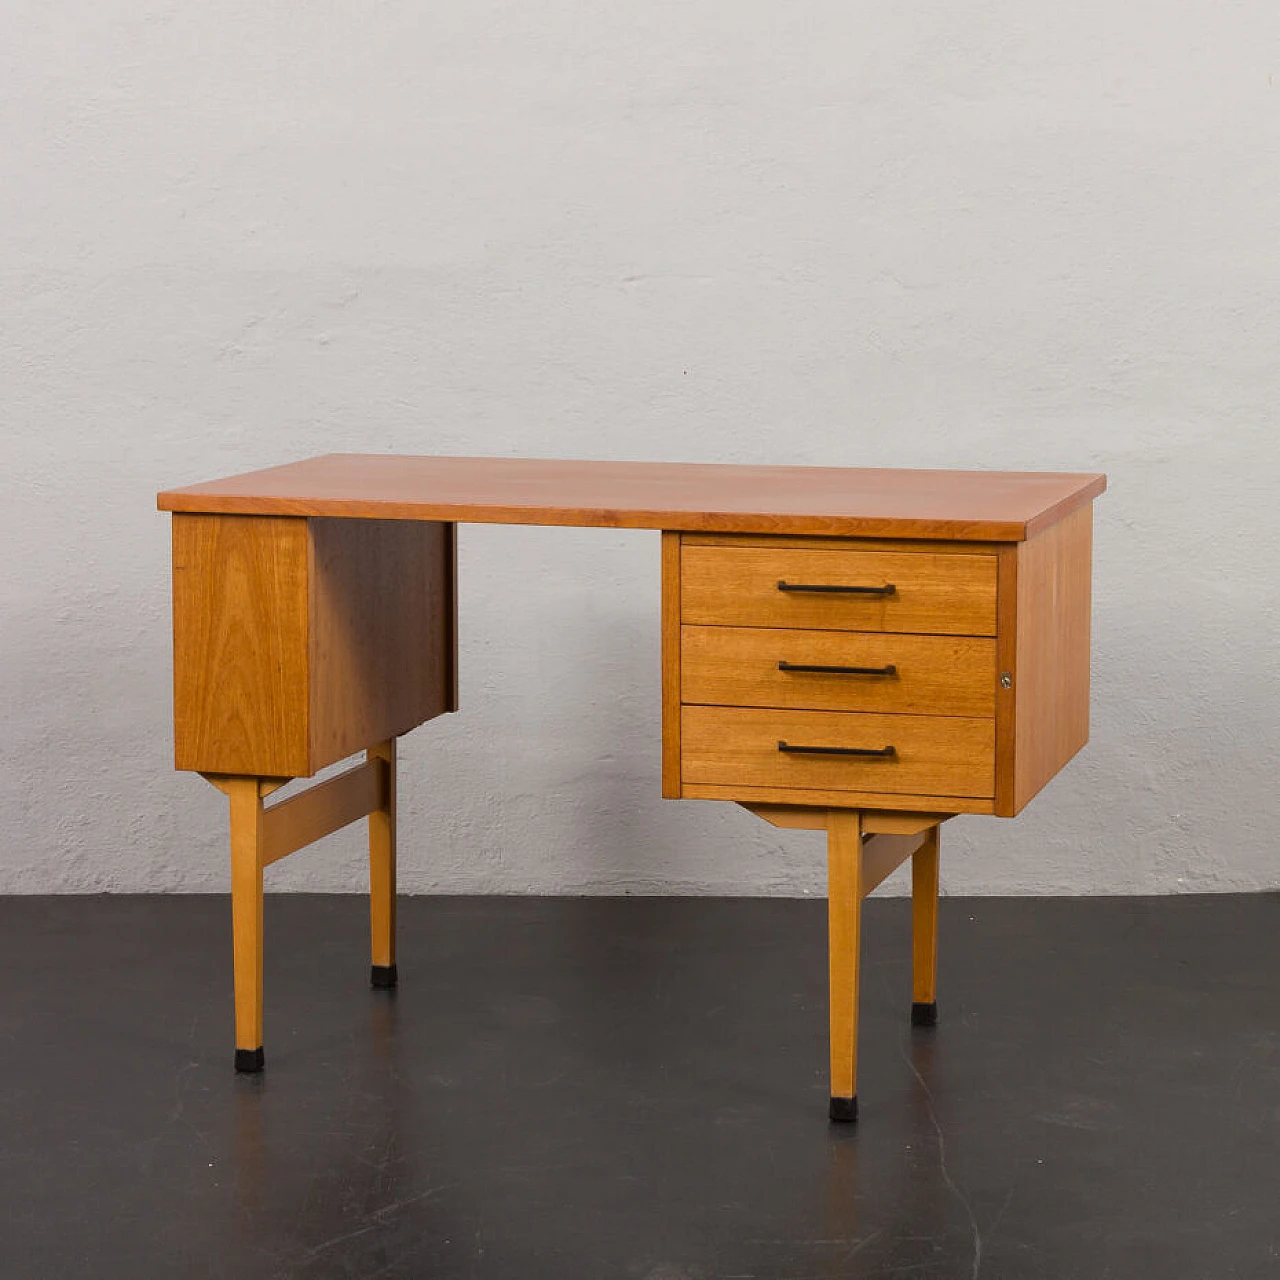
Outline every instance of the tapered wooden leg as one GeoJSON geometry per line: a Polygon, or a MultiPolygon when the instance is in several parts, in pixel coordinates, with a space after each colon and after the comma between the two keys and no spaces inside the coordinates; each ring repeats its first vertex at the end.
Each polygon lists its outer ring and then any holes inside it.
{"type": "Polygon", "coordinates": [[[851,1122],[857,1119],[857,1043],[860,954],[860,926],[863,872],[860,815],[856,810],[828,810],[828,878],[829,1010],[831,1078],[830,1093],[830,1119],[851,1122]]]}
{"type": "Polygon", "coordinates": [[[230,799],[230,834],[236,1050],[235,1065],[238,1071],[255,1072],[263,1069],[263,803],[259,778],[228,778],[221,785],[230,799]]]}
{"type": "Polygon", "coordinates": [[[939,879],[940,826],[934,826],[912,858],[913,940],[913,989],[912,1024],[918,1026],[933,1026],[937,1023],[936,980],[939,879]]]}
{"type": "Polygon", "coordinates": [[[393,739],[369,748],[369,760],[380,759],[386,762],[386,786],[380,807],[369,815],[371,954],[371,982],[374,987],[389,988],[396,986],[398,978],[395,955],[396,913],[396,743],[393,739]]]}

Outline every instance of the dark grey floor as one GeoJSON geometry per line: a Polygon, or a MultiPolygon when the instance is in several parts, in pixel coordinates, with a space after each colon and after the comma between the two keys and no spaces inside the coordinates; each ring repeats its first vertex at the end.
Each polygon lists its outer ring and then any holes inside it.
{"type": "Polygon", "coordinates": [[[401,903],[401,989],[393,995],[366,988],[364,903],[359,898],[281,897],[267,901],[267,1074],[237,1078],[231,1070],[228,903],[220,898],[5,899],[0,911],[0,1278],[26,1277],[382,1277],[675,1280],[824,1277],[1177,1278],[1280,1277],[1280,895],[1126,900],[944,900],[939,1028],[911,1032],[907,904],[875,900],[867,904],[859,1126],[833,1127],[826,1122],[824,904],[818,901],[417,899],[401,903]]]}

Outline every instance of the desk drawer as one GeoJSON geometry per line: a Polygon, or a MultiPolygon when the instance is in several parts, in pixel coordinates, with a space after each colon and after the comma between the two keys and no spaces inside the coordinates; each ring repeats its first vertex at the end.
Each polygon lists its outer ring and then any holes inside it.
{"type": "Polygon", "coordinates": [[[996,641],[980,638],[788,629],[686,626],[682,630],[681,674],[683,703],[948,716],[991,717],[995,712],[996,641]],[[852,668],[844,671],[812,671],[803,667],[852,668]]]}
{"type": "Polygon", "coordinates": [[[745,547],[686,544],[681,552],[681,618],[687,624],[797,628],[993,636],[996,630],[996,558],[986,555],[806,548],[745,547]]]}
{"type": "Polygon", "coordinates": [[[991,797],[994,793],[994,720],[988,719],[696,706],[682,708],[682,772],[685,783],[745,787],[969,797],[991,797]],[[879,752],[890,746],[893,754],[864,755],[794,751],[796,747],[879,752]]]}

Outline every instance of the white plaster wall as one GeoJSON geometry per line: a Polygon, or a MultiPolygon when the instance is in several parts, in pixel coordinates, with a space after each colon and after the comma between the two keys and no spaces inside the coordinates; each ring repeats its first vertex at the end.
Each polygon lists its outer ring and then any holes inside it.
{"type": "MultiPolygon", "coordinates": [[[[0,0],[0,891],[213,890],[226,888],[223,799],[199,779],[170,771],[167,520],[153,510],[157,489],[334,450],[829,464],[1107,470],[1112,488],[1097,508],[1093,743],[1017,822],[962,818],[949,827],[943,887],[965,893],[1169,892],[1280,887],[1277,849],[1280,312],[1280,7],[1271,0],[866,3],[855,0],[490,0],[195,4],[168,0],[0,0]]],[[[462,714],[420,729],[403,744],[402,884],[416,892],[821,893],[821,840],[769,828],[729,805],[662,802],[658,782],[658,535],[466,527],[461,535],[462,714]]],[[[270,872],[275,888],[358,889],[360,838],[347,832],[270,872]]]]}

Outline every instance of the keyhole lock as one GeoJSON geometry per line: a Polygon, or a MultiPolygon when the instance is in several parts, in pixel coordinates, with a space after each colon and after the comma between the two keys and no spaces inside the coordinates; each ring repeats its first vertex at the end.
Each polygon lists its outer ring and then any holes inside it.
{"type": "Polygon", "coordinates": [[[1000,674],[999,680],[1000,686],[1004,689],[1011,689],[1013,681],[1011,672],[1005,671],[1000,674]]]}

